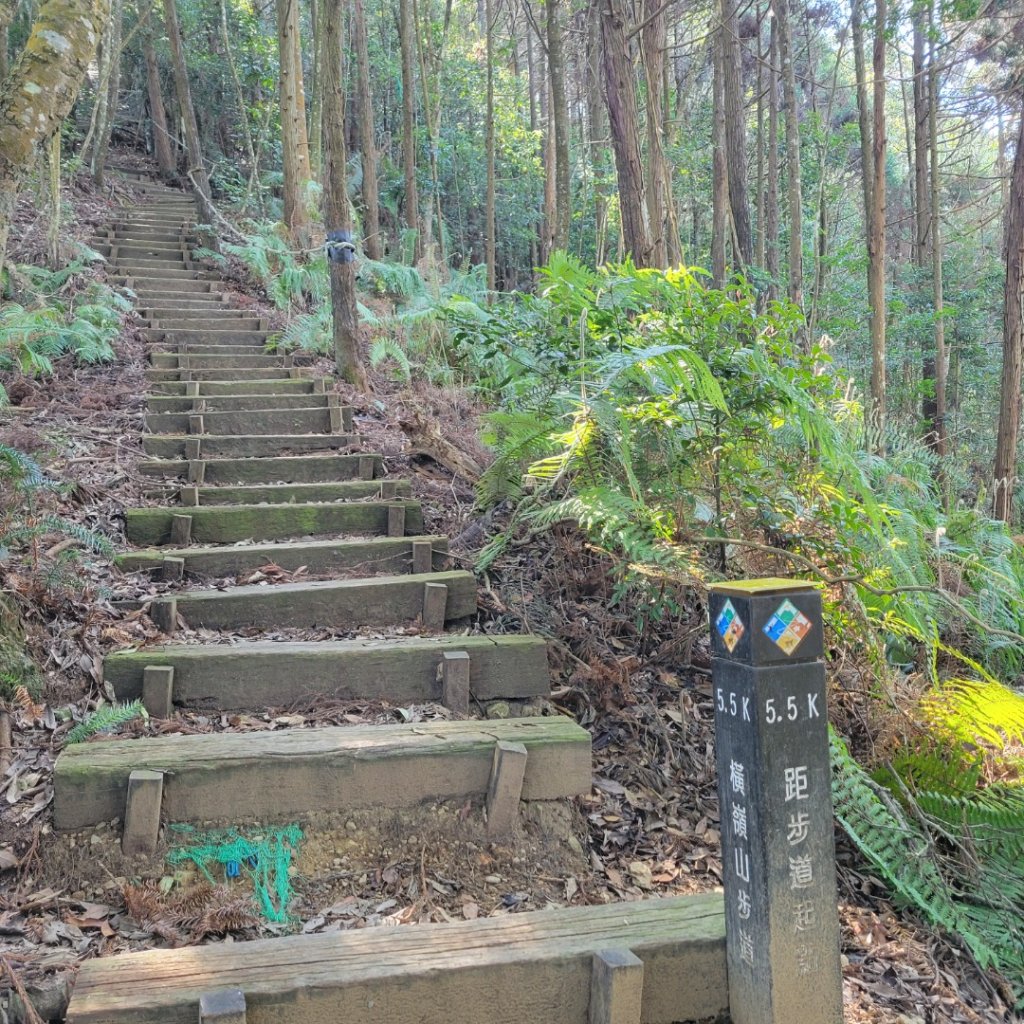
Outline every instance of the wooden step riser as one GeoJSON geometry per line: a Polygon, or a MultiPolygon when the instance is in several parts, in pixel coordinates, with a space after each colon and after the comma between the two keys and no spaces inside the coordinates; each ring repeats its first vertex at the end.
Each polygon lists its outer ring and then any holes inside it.
{"type": "MultiPolygon", "coordinates": [[[[177,615],[188,627],[230,631],[247,628],[282,629],[324,628],[346,630],[373,627],[385,628],[412,623],[424,616],[425,583],[448,587],[443,623],[455,622],[475,614],[477,608],[475,579],[469,572],[447,572],[320,581],[270,586],[241,586],[222,591],[182,591],[175,595],[177,615]]],[[[424,628],[437,630],[442,627],[441,621],[424,628]]]]}
{"type": "Polygon", "coordinates": [[[229,371],[222,369],[197,369],[188,371],[156,369],[145,371],[146,380],[156,385],[166,382],[177,382],[190,377],[194,381],[226,381],[265,380],[279,379],[281,372],[281,366],[264,369],[260,368],[236,368],[229,371]]]}
{"type": "Polygon", "coordinates": [[[188,248],[183,244],[148,243],[140,242],[101,242],[93,247],[106,256],[116,255],[118,263],[155,260],[166,262],[173,262],[188,257],[188,248]]]}
{"type": "Polygon", "coordinates": [[[176,287],[182,282],[189,281],[203,282],[206,286],[203,290],[210,290],[211,285],[219,285],[221,280],[211,278],[209,274],[204,271],[175,266],[158,262],[154,265],[150,266],[134,263],[118,263],[116,277],[121,278],[144,278],[151,279],[165,287],[173,281],[176,287]]]}
{"type": "Polygon", "coordinates": [[[143,328],[140,332],[145,340],[169,345],[210,344],[230,344],[263,345],[270,333],[262,330],[237,330],[217,329],[203,330],[189,329],[143,328]]]}
{"type": "MultiPolygon", "coordinates": [[[[224,395],[244,395],[248,396],[265,395],[310,395],[318,385],[313,377],[287,377],[269,381],[236,381],[228,380],[195,382],[198,387],[199,397],[224,395]]],[[[186,383],[171,381],[155,386],[150,392],[150,397],[171,396],[184,396],[186,392],[186,383]]]]}
{"type": "Polygon", "coordinates": [[[219,355],[186,354],[182,356],[176,352],[158,351],[150,351],[150,362],[155,370],[165,370],[183,368],[199,370],[221,369],[230,370],[239,370],[274,368],[280,370],[287,367],[286,357],[274,355],[257,355],[246,353],[225,356],[219,355]]]}
{"type": "Polygon", "coordinates": [[[573,722],[557,717],[486,722],[418,723],[414,726],[368,726],[150,738],[138,741],[113,741],[71,745],[59,756],[54,773],[54,826],[59,830],[79,830],[123,815],[129,774],[137,770],[164,772],[162,801],[165,820],[175,822],[280,822],[310,815],[374,806],[407,807],[433,800],[479,798],[487,792],[496,741],[523,743],[528,753],[521,797],[527,800],[559,799],[588,792],[591,784],[590,734],[573,722]]]}
{"type": "MultiPolygon", "coordinates": [[[[214,331],[202,332],[190,332],[195,335],[195,340],[181,341],[172,336],[167,339],[145,339],[150,352],[178,352],[183,345],[187,353],[200,353],[203,348],[212,348],[225,351],[232,354],[254,350],[261,355],[268,355],[267,342],[269,335],[266,331],[255,331],[234,332],[222,328],[214,331]]],[[[143,331],[160,329],[143,327],[143,331]]]]}
{"type": "MultiPolygon", "coordinates": [[[[204,344],[192,343],[187,346],[187,356],[234,356],[245,355],[258,357],[267,355],[268,351],[266,345],[224,344],[204,344]]],[[[147,349],[150,354],[158,354],[177,353],[177,348],[157,343],[148,343],[147,349]]]]}
{"type": "MultiPolygon", "coordinates": [[[[214,335],[226,332],[251,332],[255,334],[266,334],[267,323],[258,318],[235,315],[224,316],[221,312],[214,316],[198,316],[190,318],[144,318],[147,329],[162,331],[214,332],[214,335]]],[[[215,337],[208,340],[212,343],[216,341],[215,337]]]]}
{"type": "Polygon", "coordinates": [[[137,953],[83,962],[66,1019],[69,1024],[195,1024],[200,997],[222,989],[239,988],[248,1002],[248,1024],[383,1024],[419,1024],[444,1020],[445,1024],[548,1024],[658,1024],[719,1018],[729,1008],[723,897],[717,893],[545,911],[407,928],[365,928],[315,935],[137,953]],[[601,965],[616,958],[630,967],[615,976],[615,998],[599,983],[601,965]],[[605,993],[604,1004],[617,1012],[601,1015],[592,1012],[592,989],[605,993]],[[640,966],[621,954],[631,952],[640,966]]]}
{"type": "Polygon", "coordinates": [[[149,395],[146,400],[149,413],[158,414],[239,411],[278,411],[290,409],[327,409],[330,401],[328,394],[243,395],[203,396],[198,398],[149,395]]]}
{"type": "Polygon", "coordinates": [[[274,484],[262,486],[234,487],[225,486],[199,487],[185,494],[178,488],[145,490],[144,497],[169,503],[176,502],[193,507],[197,497],[199,507],[247,504],[303,504],[347,501],[407,499],[412,497],[411,482],[402,480],[381,481],[345,481],[315,484],[274,484]]]}
{"type": "Polygon", "coordinates": [[[402,705],[444,700],[445,654],[468,653],[470,694],[475,700],[528,699],[549,694],[549,674],[545,642],[533,637],[446,636],[393,641],[343,641],[311,643],[252,642],[235,645],[196,645],[159,647],[107,656],[102,674],[120,702],[142,698],[145,668],[165,665],[173,668],[172,699],[177,707],[235,711],[288,706],[320,695],[339,700],[383,700],[402,705]]]}
{"type": "MultiPolygon", "coordinates": [[[[333,535],[387,535],[390,502],[362,502],[349,504],[315,504],[272,506],[202,506],[178,509],[139,508],[126,510],[126,536],[129,542],[143,546],[170,545],[172,541],[172,516],[187,514],[191,517],[191,542],[199,544],[229,544],[247,540],[274,541],[305,537],[333,535]]],[[[419,503],[405,502],[405,535],[418,535],[423,533],[423,518],[419,503]]]]}
{"type": "Polygon", "coordinates": [[[311,574],[358,571],[365,575],[382,574],[395,575],[414,571],[414,544],[430,545],[431,570],[440,571],[446,566],[448,539],[437,535],[401,538],[366,538],[355,541],[321,541],[240,545],[227,549],[220,547],[158,548],[136,550],[115,557],[115,565],[124,572],[145,571],[163,573],[165,559],[180,559],[185,575],[216,578],[245,575],[271,564],[290,572],[305,568],[311,574]]]}
{"type": "MultiPolygon", "coordinates": [[[[205,480],[206,484],[253,485],[279,482],[300,483],[330,482],[358,478],[371,479],[382,477],[382,459],[381,455],[366,454],[362,455],[319,455],[288,457],[221,458],[205,460],[205,480]]],[[[182,460],[142,461],[137,466],[141,475],[152,478],[173,479],[187,479],[189,472],[189,462],[182,460]]]]}
{"type": "Polygon", "coordinates": [[[351,409],[339,409],[336,422],[332,425],[332,414],[330,408],[273,411],[267,410],[254,411],[246,410],[181,414],[177,413],[159,413],[146,415],[145,430],[157,433],[189,433],[193,416],[202,416],[203,433],[207,435],[255,435],[270,434],[279,435],[342,432],[351,432],[351,409]]]}
{"type": "Polygon", "coordinates": [[[207,319],[230,325],[233,321],[253,318],[251,313],[224,305],[219,300],[213,299],[204,303],[200,301],[174,307],[168,306],[155,306],[139,305],[138,312],[144,317],[160,321],[175,320],[183,320],[187,321],[207,319]]]}
{"type": "Polygon", "coordinates": [[[162,277],[153,278],[146,275],[129,275],[124,273],[112,275],[115,282],[132,288],[143,302],[170,296],[180,296],[184,298],[207,295],[220,296],[220,281],[201,279],[194,275],[190,278],[170,280],[162,277]]]}
{"type": "Polygon", "coordinates": [[[145,258],[119,255],[113,259],[113,264],[117,271],[122,274],[132,275],[143,272],[151,275],[172,277],[205,274],[189,262],[182,253],[180,257],[163,259],[159,258],[145,258]]]}

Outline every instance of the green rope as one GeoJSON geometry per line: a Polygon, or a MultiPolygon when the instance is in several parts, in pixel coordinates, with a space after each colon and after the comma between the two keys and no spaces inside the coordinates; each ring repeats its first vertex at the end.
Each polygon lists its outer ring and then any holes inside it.
{"type": "Polygon", "coordinates": [[[282,828],[265,830],[248,837],[233,828],[200,832],[188,825],[171,825],[171,831],[182,834],[182,842],[167,854],[167,862],[172,865],[191,863],[214,885],[238,877],[250,879],[262,913],[269,922],[284,922],[288,920],[287,908],[292,896],[290,871],[293,855],[303,837],[300,828],[294,824],[282,828]],[[223,878],[215,877],[212,869],[215,865],[223,868],[223,878]]]}

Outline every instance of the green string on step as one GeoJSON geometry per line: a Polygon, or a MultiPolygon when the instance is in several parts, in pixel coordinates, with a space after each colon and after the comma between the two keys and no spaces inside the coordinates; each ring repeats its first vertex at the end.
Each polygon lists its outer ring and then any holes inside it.
{"type": "Polygon", "coordinates": [[[250,879],[262,913],[269,922],[285,922],[289,920],[287,909],[293,893],[290,878],[291,861],[304,835],[298,825],[294,824],[282,828],[264,829],[249,837],[234,828],[200,831],[189,825],[171,825],[170,829],[181,836],[181,840],[167,855],[167,862],[172,865],[191,863],[215,886],[223,880],[215,877],[211,868],[218,865],[227,873],[228,865],[237,865],[238,876],[250,879]]]}

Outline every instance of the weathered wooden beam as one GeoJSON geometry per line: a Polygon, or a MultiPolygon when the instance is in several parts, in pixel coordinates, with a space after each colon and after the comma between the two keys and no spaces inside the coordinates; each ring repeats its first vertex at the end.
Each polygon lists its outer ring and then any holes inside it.
{"type": "Polygon", "coordinates": [[[112,740],[70,745],[59,755],[54,771],[54,819],[56,829],[81,829],[122,815],[128,778],[134,770],[164,771],[163,808],[169,821],[282,821],[305,815],[367,807],[413,806],[432,800],[483,798],[488,789],[495,742],[520,743],[530,752],[522,790],[523,800],[552,800],[589,792],[591,784],[590,734],[563,715],[495,721],[424,722],[393,726],[346,726],[253,733],[220,733],[148,737],[143,740],[112,740]]]}
{"type": "Polygon", "coordinates": [[[185,563],[185,559],[181,557],[165,556],[161,559],[160,566],[160,577],[163,582],[177,582],[182,580],[184,576],[185,563]]]}
{"type": "Polygon", "coordinates": [[[177,626],[178,607],[176,597],[155,599],[151,604],[149,614],[152,621],[163,634],[170,636],[175,633],[177,626]]]}
{"type": "Polygon", "coordinates": [[[441,582],[431,582],[425,584],[423,588],[422,621],[424,629],[434,632],[442,632],[448,615],[447,605],[449,596],[447,585],[441,582]]]}
{"type": "Polygon", "coordinates": [[[412,544],[412,573],[421,574],[431,572],[433,568],[433,544],[430,539],[414,540],[412,544]]]}
{"type": "Polygon", "coordinates": [[[644,962],[644,987],[640,1024],[662,1024],[715,1017],[727,1010],[723,900],[720,893],[561,909],[407,928],[377,928],[150,951],[86,960],[81,966],[67,1016],[68,1024],[194,1024],[200,995],[223,985],[226,978],[246,993],[250,1006],[275,1024],[306,1024],[343,1021],[347,1024],[381,1024],[383,1006],[388,1024],[420,1024],[425,1020],[457,1024],[556,1024],[589,1024],[594,955],[608,949],[629,949],[644,962]]]}
{"type": "Polygon", "coordinates": [[[148,714],[155,718],[169,718],[173,711],[173,696],[174,670],[173,666],[157,665],[148,665],[143,669],[142,700],[148,714]]]}
{"type": "Polygon", "coordinates": [[[168,513],[169,517],[169,532],[168,539],[171,544],[185,546],[191,542],[192,536],[193,519],[192,515],[168,513]]]}
{"type": "Polygon", "coordinates": [[[445,652],[442,657],[441,671],[442,675],[442,703],[455,714],[468,716],[470,701],[470,689],[471,661],[469,653],[464,650],[445,652]]]}
{"type": "MultiPolygon", "coordinates": [[[[394,502],[388,505],[387,534],[390,537],[400,537],[405,535],[406,531],[406,507],[404,503],[394,502]]],[[[392,485],[392,491],[394,491],[394,485],[392,485]]]]}

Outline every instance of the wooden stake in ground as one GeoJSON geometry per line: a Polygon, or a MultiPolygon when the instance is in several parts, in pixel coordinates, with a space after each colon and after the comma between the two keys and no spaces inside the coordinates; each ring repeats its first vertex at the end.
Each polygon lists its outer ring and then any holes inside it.
{"type": "MultiPolygon", "coordinates": [[[[352,217],[347,190],[347,159],[345,135],[345,93],[342,82],[344,7],[340,0],[330,0],[325,8],[324,55],[323,136],[325,165],[324,182],[324,217],[328,236],[338,233],[351,239],[352,217]]],[[[330,271],[334,350],[337,372],[343,379],[357,387],[365,387],[365,372],[359,355],[357,310],[355,292],[355,250],[351,249],[332,256],[329,262],[330,271]]]]}

